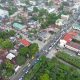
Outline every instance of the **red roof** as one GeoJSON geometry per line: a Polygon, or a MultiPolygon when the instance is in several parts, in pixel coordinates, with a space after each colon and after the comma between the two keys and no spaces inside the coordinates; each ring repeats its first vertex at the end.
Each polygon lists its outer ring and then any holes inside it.
{"type": "Polygon", "coordinates": [[[72,31],[68,33],[64,36],[64,40],[68,42],[71,42],[73,38],[73,37],[77,35],[77,32],[74,32],[72,31]]]}
{"type": "Polygon", "coordinates": [[[30,42],[25,39],[20,39],[20,42],[25,46],[30,46],[30,42]]]}
{"type": "Polygon", "coordinates": [[[68,42],[71,42],[72,40],[72,36],[70,34],[66,34],[64,37],[64,40],[68,42]]]}

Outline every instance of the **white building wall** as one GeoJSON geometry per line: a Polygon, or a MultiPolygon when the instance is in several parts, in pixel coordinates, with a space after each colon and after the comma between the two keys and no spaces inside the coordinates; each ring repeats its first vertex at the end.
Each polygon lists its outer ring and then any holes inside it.
{"type": "Polygon", "coordinates": [[[73,51],[78,52],[80,51],[80,50],[75,48],[68,45],[65,45],[65,47],[73,51]]]}

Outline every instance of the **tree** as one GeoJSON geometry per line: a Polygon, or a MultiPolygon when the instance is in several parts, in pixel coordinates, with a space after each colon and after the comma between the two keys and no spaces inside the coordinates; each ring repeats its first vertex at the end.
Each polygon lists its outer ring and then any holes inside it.
{"type": "Polygon", "coordinates": [[[2,41],[2,48],[5,49],[12,49],[13,48],[13,44],[10,40],[6,39],[3,43],[2,41]]]}
{"type": "Polygon", "coordinates": [[[18,65],[22,65],[26,62],[26,58],[24,56],[20,55],[19,54],[16,58],[16,61],[18,65]]]}
{"type": "Polygon", "coordinates": [[[2,46],[3,39],[1,37],[0,42],[0,46],[2,46]]]}
{"type": "Polygon", "coordinates": [[[34,43],[30,45],[29,48],[30,52],[29,53],[30,56],[35,56],[33,55],[39,51],[39,47],[37,43],[34,43]]]}
{"type": "Polygon", "coordinates": [[[33,10],[33,12],[38,12],[39,11],[37,7],[34,7],[33,10]]]}
{"type": "Polygon", "coordinates": [[[19,50],[19,54],[23,56],[27,56],[28,53],[29,55],[29,48],[28,47],[24,47],[19,50]]]}
{"type": "Polygon", "coordinates": [[[6,60],[5,63],[5,65],[6,69],[11,70],[13,70],[14,66],[11,62],[10,60],[6,60]]]}
{"type": "Polygon", "coordinates": [[[41,77],[40,75],[40,80],[50,80],[49,75],[45,73],[45,75],[44,73],[41,77]]]}
{"type": "Polygon", "coordinates": [[[11,36],[15,36],[16,32],[13,30],[11,30],[7,33],[11,36]]]}

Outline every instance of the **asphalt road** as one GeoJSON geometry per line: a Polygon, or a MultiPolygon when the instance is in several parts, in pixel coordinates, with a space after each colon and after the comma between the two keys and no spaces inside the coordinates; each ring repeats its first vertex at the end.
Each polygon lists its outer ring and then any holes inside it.
{"type": "MultiPolygon", "coordinates": [[[[40,52],[35,55],[35,58],[30,62],[31,65],[29,67],[26,65],[25,70],[22,70],[19,75],[14,76],[13,78],[11,78],[10,80],[19,80],[20,78],[24,77],[25,74],[25,72],[28,72],[35,64],[37,62],[37,59],[42,55],[44,54],[46,55],[49,51],[51,51],[52,48],[55,47],[55,45],[57,45],[57,44],[59,41],[64,36],[67,31],[72,25],[77,20],[80,13],[78,12],[76,14],[70,17],[70,19],[67,22],[67,23],[62,26],[62,29],[55,35],[56,36],[50,39],[50,41],[41,49],[40,52]],[[38,56],[37,55],[38,55],[38,56]],[[37,57],[36,56],[37,56],[37,57]]],[[[23,80],[23,79],[22,80],[23,80]]]]}

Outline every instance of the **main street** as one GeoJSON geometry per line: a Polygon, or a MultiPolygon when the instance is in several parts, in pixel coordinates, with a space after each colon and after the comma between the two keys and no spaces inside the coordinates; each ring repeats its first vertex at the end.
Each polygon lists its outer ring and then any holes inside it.
{"type": "Polygon", "coordinates": [[[27,71],[27,74],[31,68],[36,64],[37,61],[38,63],[38,59],[39,59],[41,55],[45,54],[45,55],[49,53],[49,50],[50,52],[52,48],[55,47],[55,44],[56,46],[59,41],[65,34],[70,27],[71,29],[72,24],[77,20],[80,13],[79,14],[79,10],[77,13],[70,17],[70,18],[67,22],[67,23],[63,25],[61,30],[54,36],[56,37],[52,37],[48,43],[41,49],[39,53],[36,54],[34,59],[30,62],[30,66],[28,68],[27,64],[26,67],[20,72],[21,73],[17,75],[10,79],[11,80],[19,80],[21,78],[23,80],[22,78],[23,78],[27,71]],[[37,57],[37,55],[38,55],[38,56],[37,57]]]}

